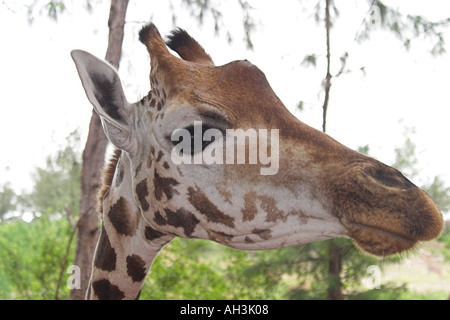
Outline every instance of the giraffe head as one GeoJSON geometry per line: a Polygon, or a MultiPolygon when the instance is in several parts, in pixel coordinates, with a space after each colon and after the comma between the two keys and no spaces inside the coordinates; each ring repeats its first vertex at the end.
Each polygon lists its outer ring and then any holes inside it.
{"type": "Polygon", "coordinates": [[[181,29],[174,31],[165,44],[154,24],[149,24],[140,31],[140,39],[150,53],[151,67],[150,77],[151,91],[141,101],[131,104],[127,102],[117,72],[108,64],[85,52],[77,50],[72,53],[87,96],[100,116],[108,139],[127,156],[130,175],[126,189],[147,224],[159,233],[181,237],[209,239],[239,249],[271,249],[337,237],[351,237],[362,250],[372,254],[384,256],[412,248],[416,243],[438,237],[443,227],[442,215],[429,196],[396,170],[373,159],[349,149],[327,135],[308,126],[290,114],[271,88],[263,72],[248,61],[235,61],[222,66],[215,66],[212,59],[197,42],[181,29]],[[168,47],[178,53],[179,57],[169,52],[168,47]]]}

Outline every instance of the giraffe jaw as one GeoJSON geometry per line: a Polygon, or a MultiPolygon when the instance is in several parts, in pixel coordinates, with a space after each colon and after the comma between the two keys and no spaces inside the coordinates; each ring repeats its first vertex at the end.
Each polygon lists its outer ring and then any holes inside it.
{"type": "MultiPolygon", "coordinates": [[[[239,230],[228,230],[227,233],[216,231],[210,226],[202,227],[198,226],[192,236],[199,238],[211,240],[226,246],[242,250],[268,250],[288,247],[298,245],[302,245],[317,241],[325,240],[335,238],[349,238],[348,232],[346,228],[339,220],[332,216],[321,216],[316,217],[310,216],[306,220],[301,220],[295,216],[288,217],[285,221],[277,223],[269,227],[259,228],[255,225],[239,230]]],[[[185,237],[182,233],[178,236],[185,237]]]]}

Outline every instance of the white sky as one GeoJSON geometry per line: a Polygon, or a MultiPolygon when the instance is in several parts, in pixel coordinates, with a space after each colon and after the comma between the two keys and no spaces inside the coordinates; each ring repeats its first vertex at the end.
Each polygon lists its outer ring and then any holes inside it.
{"type": "MultiPolygon", "coordinates": [[[[394,148],[403,144],[404,127],[414,127],[421,175],[416,184],[431,182],[436,174],[450,184],[449,122],[450,118],[449,85],[450,56],[432,57],[427,51],[426,42],[414,41],[410,51],[405,51],[399,41],[386,32],[373,32],[371,40],[358,44],[353,40],[368,9],[368,1],[354,0],[336,0],[341,15],[332,31],[331,41],[334,73],[340,68],[339,58],[345,51],[349,52],[348,67],[356,71],[333,80],[328,116],[327,132],[338,141],[354,149],[369,143],[371,155],[388,164],[394,161],[394,148]],[[364,65],[366,76],[357,70],[364,65]]],[[[103,58],[106,50],[109,1],[95,5],[93,13],[87,13],[82,6],[83,1],[68,1],[68,11],[60,16],[57,23],[49,20],[43,12],[28,26],[25,5],[31,1],[6,1],[11,8],[0,5],[0,77],[1,103],[0,130],[2,153],[0,160],[0,184],[9,180],[18,192],[32,189],[30,174],[36,166],[43,166],[45,157],[65,142],[65,137],[72,131],[80,127],[84,146],[92,108],[85,95],[69,53],[73,48],[83,49],[103,58]]],[[[185,29],[203,45],[218,65],[237,59],[248,59],[264,72],[275,91],[288,108],[305,123],[321,129],[323,97],[320,86],[325,73],[324,55],[325,51],[324,27],[316,25],[311,12],[305,12],[304,8],[311,8],[315,0],[251,1],[255,8],[252,13],[257,25],[253,35],[254,51],[247,51],[244,44],[240,10],[235,1],[222,1],[219,9],[223,11],[224,21],[235,39],[230,45],[223,31],[216,37],[210,20],[202,27],[174,0],[178,16],[177,25],[185,29]],[[322,54],[316,69],[300,66],[304,56],[312,53],[322,54]],[[295,107],[300,100],[307,102],[304,112],[298,112],[295,107]]],[[[126,31],[120,73],[130,102],[140,99],[148,90],[149,61],[145,47],[137,41],[137,33],[144,22],[152,20],[164,36],[173,28],[167,0],[137,1],[131,0],[127,15],[126,31]]],[[[401,12],[421,15],[437,20],[450,17],[450,2],[446,0],[414,1],[386,1],[387,4],[400,5],[401,12]]],[[[446,33],[447,49],[450,55],[450,28],[446,33]]]]}

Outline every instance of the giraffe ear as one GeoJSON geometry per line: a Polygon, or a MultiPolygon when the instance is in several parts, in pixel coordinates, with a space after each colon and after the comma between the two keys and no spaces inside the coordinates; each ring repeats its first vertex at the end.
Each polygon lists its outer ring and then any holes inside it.
{"type": "Polygon", "coordinates": [[[81,50],[74,50],[70,53],[74,61],[84,89],[89,100],[97,113],[101,118],[105,133],[110,141],[119,148],[128,151],[132,147],[131,142],[131,127],[133,112],[130,104],[127,102],[119,76],[115,69],[112,66],[89,53],[81,50]]]}

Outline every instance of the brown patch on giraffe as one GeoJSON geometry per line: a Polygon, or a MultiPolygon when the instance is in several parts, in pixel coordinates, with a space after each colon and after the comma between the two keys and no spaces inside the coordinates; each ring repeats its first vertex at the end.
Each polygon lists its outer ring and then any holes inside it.
{"type": "Polygon", "coordinates": [[[256,206],[256,199],[257,195],[255,191],[250,191],[244,195],[244,207],[241,211],[243,215],[243,222],[248,221],[252,221],[255,217],[257,213],[258,210],[256,206]]]}
{"type": "Polygon", "coordinates": [[[117,259],[115,250],[112,247],[108,236],[103,225],[102,228],[99,241],[97,246],[97,250],[95,255],[94,264],[95,267],[105,271],[111,271],[115,270],[116,266],[116,259],[117,259]]]}
{"type": "Polygon", "coordinates": [[[160,99],[157,103],[156,108],[159,112],[162,108],[163,104],[161,100],[160,99]]]}
{"type": "Polygon", "coordinates": [[[156,100],[153,96],[152,99],[150,101],[149,106],[152,108],[154,108],[156,104],[156,100]]]}
{"type": "Polygon", "coordinates": [[[156,169],[154,172],[153,184],[154,182],[154,193],[155,197],[158,201],[162,199],[162,196],[163,192],[166,196],[168,201],[169,200],[173,197],[173,193],[177,191],[173,188],[180,183],[178,181],[172,178],[167,178],[161,177],[158,173],[156,169]]]}
{"type": "Polygon", "coordinates": [[[287,218],[287,217],[282,209],[281,211],[276,205],[276,200],[272,197],[264,195],[259,195],[258,197],[261,201],[260,207],[264,210],[267,214],[265,221],[268,222],[274,222],[278,220],[283,220],[284,222],[287,218]]]}
{"type": "Polygon", "coordinates": [[[150,206],[146,198],[149,194],[147,183],[147,180],[145,179],[141,180],[136,186],[136,193],[139,201],[141,205],[141,209],[144,211],[148,211],[150,206]]]}
{"type": "MultiPolygon", "coordinates": [[[[301,224],[303,225],[307,223],[309,219],[309,218],[302,210],[299,209],[295,210],[291,210],[288,215],[297,216],[300,221],[301,224]]],[[[318,219],[317,216],[316,219],[318,219]]]]}
{"type": "Polygon", "coordinates": [[[166,218],[158,211],[155,212],[155,216],[154,220],[159,226],[169,225],[177,228],[180,227],[184,229],[184,234],[188,237],[190,237],[194,231],[195,227],[197,226],[200,221],[196,218],[194,214],[182,208],[178,209],[175,211],[166,208],[164,210],[166,218]]]}
{"type": "Polygon", "coordinates": [[[149,226],[146,226],[145,228],[144,235],[145,233],[145,238],[150,241],[157,239],[165,235],[165,234],[156,230],[149,226]]]}
{"type": "Polygon", "coordinates": [[[164,155],[164,154],[160,149],[158,152],[158,155],[156,159],[156,162],[159,162],[162,158],[164,155]]]}
{"type": "MultiPolygon", "coordinates": [[[[266,212],[266,222],[274,222],[278,220],[286,221],[287,216],[283,210],[279,209],[276,205],[276,200],[272,197],[265,195],[257,195],[255,191],[250,191],[244,195],[244,206],[241,210],[243,217],[243,222],[252,221],[255,217],[258,211],[256,203],[257,200],[260,200],[260,208],[266,212]]],[[[289,214],[296,214],[298,213],[293,211],[289,214]]],[[[299,213],[299,218],[302,219],[301,213],[299,213]]]]}
{"type": "Polygon", "coordinates": [[[139,256],[135,254],[132,255],[128,256],[127,256],[126,260],[127,264],[127,273],[131,278],[134,282],[141,282],[146,276],[146,272],[145,261],[139,256]]]}
{"type": "Polygon", "coordinates": [[[110,188],[113,180],[116,168],[122,152],[121,150],[116,148],[114,151],[113,155],[104,169],[103,168],[102,175],[101,186],[97,195],[97,211],[101,217],[103,213],[103,199],[110,188]]]}
{"type": "Polygon", "coordinates": [[[227,243],[231,241],[233,237],[233,236],[220,231],[208,230],[209,239],[219,243],[227,243]]]}
{"type": "Polygon", "coordinates": [[[232,204],[231,200],[232,196],[232,192],[220,186],[216,186],[216,188],[219,192],[219,194],[223,197],[225,201],[231,204],[232,204]]]}
{"type": "Polygon", "coordinates": [[[130,204],[128,200],[123,197],[121,197],[109,210],[108,216],[112,224],[118,233],[127,236],[131,236],[135,234],[136,230],[136,220],[130,204]]]}
{"type": "Polygon", "coordinates": [[[95,294],[100,300],[121,300],[125,298],[125,295],[123,291],[119,289],[119,287],[113,284],[108,280],[106,279],[101,279],[103,280],[98,280],[93,282],[92,287],[95,294]]]}
{"type": "Polygon", "coordinates": [[[170,165],[166,162],[164,162],[163,166],[167,171],[170,167],[170,165]]]}
{"type": "Polygon", "coordinates": [[[252,230],[252,234],[253,233],[261,238],[261,239],[268,240],[272,237],[272,230],[268,229],[258,229],[256,228],[252,230]]]}
{"type": "Polygon", "coordinates": [[[141,105],[145,105],[148,99],[148,96],[144,96],[139,102],[141,105]]]}
{"type": "Polygon", "coordinates": [[[154,214],[154,219],[155,223],[161,226],[167,225],[167,219],[161,215],[160,211],[156,210],[154,214]]]}
{"type": "Polygon", "coordinates": [[[254,243],[254,242],[251,238],[250,239],[247,235],[244,240],[246,243],[254,243]]]}
{"type": "Polygon", "coordinates": [[[220,210],[219,210],[215,204],[211,202],[203,192],[202,192],[197,186],[195,190],[193,187],[188,187],[188,199],[191,204],[202,214],[206,217],[208,222],[220,223],[232,228],[236,227],[234,223],[235,218],[231,216],[225,214],[220,210]]]}

